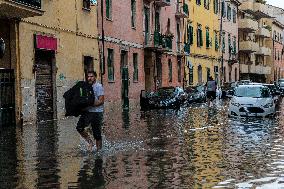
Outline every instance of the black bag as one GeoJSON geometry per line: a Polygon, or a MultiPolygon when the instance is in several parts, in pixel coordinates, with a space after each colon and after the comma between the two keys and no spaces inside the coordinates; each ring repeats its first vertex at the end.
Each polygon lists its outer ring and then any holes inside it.
{"type": "Polygon", "coordinates": [[[65,116],[73,116],[77,117],[83,113],[85,108],[86,108],[93,105],[94,103],[94,92],[92,87],[93,86],[84,81],[79,81],[77,84],[70,89],[64,93],[63,97],[65,98],[65,109],[66,111],[65,116]]]}

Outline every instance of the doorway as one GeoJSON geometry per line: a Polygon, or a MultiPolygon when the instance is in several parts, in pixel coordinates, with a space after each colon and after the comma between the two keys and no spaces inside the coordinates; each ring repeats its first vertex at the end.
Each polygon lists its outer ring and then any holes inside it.
{"type": "Polygon", "coordinates": [[[54,119],[55,115],[54,107],[56,107],[55,105],[53,89],[55,85],[54,86],[53,71],[54,67],[53,63],[55,59],[55,55],[54,51],[39,50],[35,50],[35,63],[34,67],[35,77],[35,88],[37,107],[37,122],[52,120],[54,119]]]}

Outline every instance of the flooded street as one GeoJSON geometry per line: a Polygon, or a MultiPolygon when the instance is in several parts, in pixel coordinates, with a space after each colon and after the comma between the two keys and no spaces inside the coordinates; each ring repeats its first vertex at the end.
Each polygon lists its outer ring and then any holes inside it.
{"type": "Polygon", "coordinates": [[[98,153],[86,152],[85,144],[75,129],[77,118],[67,118],[56,122],[34,125],[28,124],[16,129],[10,128],[1,130],[0,141],[0,188],[22,188],[26,189],[39,188],[122,188],[237,188],[256,188],[260,189],[273,188],[284,188],[284,112],[282,104],[274,119],[232,119],[227,117],[227,102],[218,102],[216,106],[209,109],[204,103],[185,107],[178,111],[172,110],[155,110],[141,113],[138,106],[133,106],[129,113],[123,113],[115,107],[106,109],[103,132],[104,136],[104,147],[102,152],[98,153]]]}

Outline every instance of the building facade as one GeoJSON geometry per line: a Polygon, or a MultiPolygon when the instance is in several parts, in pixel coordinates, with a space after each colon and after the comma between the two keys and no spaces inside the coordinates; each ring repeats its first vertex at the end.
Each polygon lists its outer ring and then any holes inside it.
{"type": "Polygon", "coordinates": [[[255,82],[269,82],[269,78],[268,78],[271,73],[271,61],[272,51],[269,43],[271,36],[270,32],[272,27],[263,22],[264,18],[271,18],[268,12],[267,5],[258,2],[250,1],[243,1],[240,7],[238,15],[239,23],[239,50],[240,72],[240,79],[247,79],[251,80],[255,82]]]}
{"type": "Polygon", "coordinates": [[[144,77],[144,67],[143,30],[142,21],[143,23],[143,2],[134,0],[128,2],[124,1],[104,0],[102,5],[98,1],[98,9],[100,13],[103,8],[103,15],[98,14],[98,30],[101,39],[105,39],[100,41],[101,59],[104,57],[105,61],[102,60],[102,80],[105,91],[105,101],[119,101],[123,102],[123,99],[128,98],[134,100],[139,99],[141,90],[145,88],[144,77]],[[128,80],[125,85],[124,79],[128,80]]]}
{"type": "Polygon", "coordinates": [[[198,0],[196,1],[186,1],[189,5],[189,17],[187,21],[187,40],[190,45],[190,53],[189,57],[186,57],[186,79],[188,85],[194,85],[203,83],[207,82],[210,75],[219,82],[220,74],[219,76],[220,64],[219,39],[220,31],[220,8],[218,0],[214,1],[204,1],[198,0]]]}
{"type": "Polygon", "coordinates": [[[231,0],[229,1],[221,1],[222,26],[220,28],[221,32],[222,30],[221,45],[221,66],[223,63],[223,69],[222,78],[223,82],[234,82],[239,80],[239,66],[237,54],[238,52],[238,22],[237,15],[238,7],[240,4],[240,2],[236,0],[231,0]]]}
{"type": "Polygon", "coordinates": [[[23,63],[21,62],[19,36],[22,31],[20,29],[21,25],[20,20],[25,18],[37,16],[39,17],[43,15],[44,13],[41,0],[34,1],[18,0],[12,1],[4,0],[0,0],[0,38],[5,47],[4,53],[3,53],[0,59],[0,71],[1,69],[0,80],[1,82],[7,80],[11,83],[4,83],[4,85],[1,84],[0,108],[0,126],[5,125],[5,119],[8,120],[8,124],[11,125],[15,120],[15,123],[20,123],[21,114],[22,106],[21,83],[22,73],[20,68],[23,63]],[[7,84],[11,87],[9,88],[1,88],[7,84]],[[8,108],[13,108],[10,110],[6,109],[8,108]],[[9,94],[5,93],[7,90],[9,94]],[[13,118],[17,118],[14,120],[13,118]]]}
{"type": "Polygon", "coordinates": [[[186,26],[184,22],[184,18],[188,17],[188,4],[183,1],[176,1],[164,0],[148,1],[144,0],[143,10],[144,14],[143,20],[144,42],[144,49],[145,85],[145,89],[148,91],[157,89],[161,87],[174,86],[178,86],[182,87],[184,84],[184,55],[185,57],[183,30],[186,26]]]}
{"type": "Polygon", "coordinates": [[[77,82],[76,81],[85,79],[85,73],[89,70],[99,71],[99,64],[97,32],[97,18],[96,5],[91,5],[89,1],[66,1],[43,1],[40,8],[45,13],[37,14],[30,18],[21,18],[15,31],[18,32],[15,44],[18,48],[16,52],[18,60],[16,68],[17,72],[17,83],[16,83],[18,103],[16,109],[24,122],[31,122],[61,118],[65,115],[63,93],[77,82]]]}

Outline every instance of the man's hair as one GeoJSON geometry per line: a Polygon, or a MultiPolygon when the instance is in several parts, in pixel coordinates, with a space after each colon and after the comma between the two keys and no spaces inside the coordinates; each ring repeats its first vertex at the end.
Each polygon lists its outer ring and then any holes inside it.
{"type": "Polygon", "coordinates": [[[92,74],[96,77],[97,77],[97,73],[94,71],[92,70],[90,70],[86,73],[88,74],[92,74]]]}
{"type": "Polygon", "coordinates": [[[209,80],[213,80],[213,77],[211,76],[210,75],[209,80]]]}

